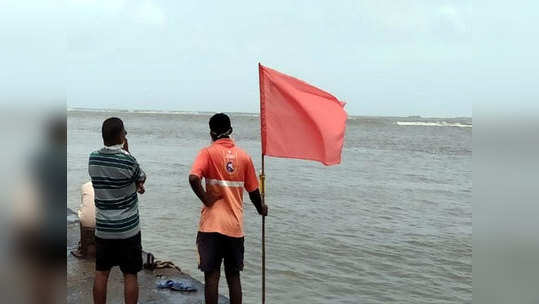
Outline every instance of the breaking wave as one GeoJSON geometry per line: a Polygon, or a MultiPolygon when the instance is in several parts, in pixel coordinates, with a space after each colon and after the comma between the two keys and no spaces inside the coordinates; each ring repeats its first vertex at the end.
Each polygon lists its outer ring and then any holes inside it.
{"type": "Polygon", "coordinates": [[[469,124],[457,123],[443,121],[439,122],[409,122],[397,121],[396,124],[400,126],[426,126],[447,127],[458,127],[471,128],[473,124],[469,124]]]}

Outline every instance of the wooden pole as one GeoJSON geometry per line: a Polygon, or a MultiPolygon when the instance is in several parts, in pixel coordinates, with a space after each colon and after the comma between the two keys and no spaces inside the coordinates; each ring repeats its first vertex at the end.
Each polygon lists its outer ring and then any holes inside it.
{"type": "MultiPolygon", "coordinates": [[[[265,304],[265,216],[262,216],[262,304],[265,304]]],[[[264,163],[265,157],[264,159],[264,154],[262,154],[262,169],[260,177],[261,187],[261,192],[262,204],[265,204],[265,172],[264,174],[265,167],[264,163]]]]}

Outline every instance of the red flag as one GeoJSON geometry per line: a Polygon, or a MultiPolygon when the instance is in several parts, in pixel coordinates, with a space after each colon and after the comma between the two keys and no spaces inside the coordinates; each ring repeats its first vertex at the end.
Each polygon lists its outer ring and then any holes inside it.
{"type": "Polygon", "coordinates": [[[344,138],[347,115],[343,108],[345,104],[330,94],[300,80],[259,64],[261,130],[262,144],[262,154],[270,156],[303,159],[319,161],[326,165],[332,165],[341,163],[341,154],[344,138]]]}

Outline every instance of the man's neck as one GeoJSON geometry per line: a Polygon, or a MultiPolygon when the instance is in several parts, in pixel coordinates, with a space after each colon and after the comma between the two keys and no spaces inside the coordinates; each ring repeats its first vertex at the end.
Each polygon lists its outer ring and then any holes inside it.
{"type": "Polygon", "coordinates": [[[215,139],[213,139],[213,142],[223,139],[230,139],[230,136],[225,136],[215,139]]]}
{"type": "Polygon", "coordinates": [[[123,148],[123,144],[121,143],[117,144],[113,144],[111,145],[109,144],[105,144],[105,148],[109,149],[114,150],[122,149],[123,148]]]}

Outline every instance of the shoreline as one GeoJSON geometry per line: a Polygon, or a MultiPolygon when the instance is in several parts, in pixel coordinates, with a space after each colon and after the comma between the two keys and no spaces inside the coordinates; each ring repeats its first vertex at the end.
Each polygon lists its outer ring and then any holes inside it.
{"type": "MultiPolygon", "coordinates": [[[[204,284],[189,275],[172,268],[161,268],[153,270],[143,269],[138,273],[139,291],[139,303],[151,304],[170,303],[189,304],[204,303],[204,284]],[[166,289],[158,289],[156,286],[160,281],[169,279],[185,281],[190,282],[198,291],[188,292],[174,291],[166,289]]],[[[66,299],[68,303],[93,303],[92,289],[95,266],[95,259],[76,258],[69,252],[77,247],[80,237],[80,227],[77,215],[72,209],[67,208],[67,255],[66,259],[67,291],[66,299]]],[[[108,286],[107,301],[111,303],[123,303],[123,280],[122,275],[118,267],[114,267],[111,271],[108,286]]],[[[230,301],[220,294],[219,300],[219,304],[226,304],[230,301]]],[[[149,252],[143,250],[143,261],[146,261],[146,256],[149,252]]]]}

